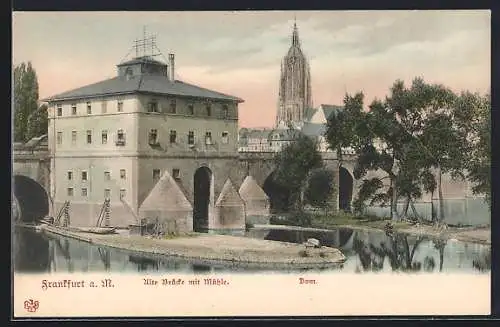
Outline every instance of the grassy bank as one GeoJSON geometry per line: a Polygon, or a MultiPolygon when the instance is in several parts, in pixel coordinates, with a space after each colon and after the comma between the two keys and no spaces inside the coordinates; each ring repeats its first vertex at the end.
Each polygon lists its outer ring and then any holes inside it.
{"type": "MultiPolygon", "coordinates": [[[[280,217],[271,217],[271,224],[318,228],[321,229],[331,229],[341,227],[363,227],[379,229],[383,230],[386,224],[391,221],[390,219],[373,216],[357,216],[347,213],[327,214],[329,215],[320,214],[298,213],[295,213],[280,217]]],[[[391,222],[396,230],[399,227],[407,227],[410,225],[405,222],[391,222]]]]}
{"type": "Polygon", "coordinates": [[[311,217],[311,227],[318,228],[322,228],[326,229],[344,226],[365,227],[383,230],[385,226],[388,222],[392,223],[394,230],[398,231],[398,228],[404,228],[410,226],[407,222],[392,222],[391,219],[386,218],[382,218],[374,216],[356,216],[349,214],[344,213],[340,213],[335,215],[319,215],[311,217]]]}
{"type": "Polygon", "coordinates": [[[297,214],[289,214],[281,218],[275,217],[271,217],[270,224],[316,228],[319,229],[333,229],[342,227],[346,228],[366,230],[369,229],[384,231],[387,223],[391,222],[393,232],[416,235],[424,235],[430,237],[444,239],[454,239],[462,241],[483,244],[491,244],[491,233],[489,227],[449,227],[445,229],[439,228],[427,224],[414,225],[404,221],[400,222],[395,222],[388,218],[382,218],[375,216],[357,216],[346,213],[341,213],[325,215],[319,214],[295,213],[297,214]]]}

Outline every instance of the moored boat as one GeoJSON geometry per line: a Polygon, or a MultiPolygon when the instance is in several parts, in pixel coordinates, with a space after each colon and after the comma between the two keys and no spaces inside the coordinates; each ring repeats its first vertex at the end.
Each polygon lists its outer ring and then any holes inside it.
{"type": "Polygon", "coordinates": [[[82,232],[98,234],[112,234],[116,232],[116,228],[114,227],[73,227],[75,228],[71,228],[71,230],[82,232]]]}

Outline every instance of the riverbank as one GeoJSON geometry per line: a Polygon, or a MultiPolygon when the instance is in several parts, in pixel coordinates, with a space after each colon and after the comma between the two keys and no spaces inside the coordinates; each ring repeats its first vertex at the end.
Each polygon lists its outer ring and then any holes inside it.
{"type": "Polygon", "coordinates": [[[328,247],[312,248],[306,248],[304,245],[234,236],[196,233],[167,239],[152,238],[135,235],[130,235],[126,232],[106,235],[81,232],[73,232],[44,225],[42,231],[73,238],[93,244],[141,253],[179,257],[187,259],[238,263],[277,267],[300,269],[305,268],[322,268],[338,266],[344,262],[345,258],[340,250],[328,247]]]}
{"type": "Polygon", "coordinates": [[[460,241],[480,244],[491,245],[491,231],[490,227],[448,227],[445,229],[423,224],[417,225],[413,225],[406,222],[393,222],[387,219],[365,219],[345,215],[341,216],[313,216],[311,220],[311,227],[320,230],[329,230],[339,228],[347,228],[361,230],[372,230],[383,231],[388,222],[392,223],[394,232],[418,236],[424,236],[446,240],[453,239],[460,241]]]}

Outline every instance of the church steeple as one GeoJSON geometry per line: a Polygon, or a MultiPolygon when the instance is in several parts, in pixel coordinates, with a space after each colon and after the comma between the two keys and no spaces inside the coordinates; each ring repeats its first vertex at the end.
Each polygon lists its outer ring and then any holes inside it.
{"type": "Polygon", "coordinates": [[[296,24],[296,20],[295,18],[294,23],[292,37],[292,46],[299,47],[300,47],[300,45],[298,33],[298,29],[296,24]]]}
{"type": "Polygon", "coordinates": [[[275,122],[276,126],[284,126],[293,125],[300,126],[304,121],[306,109],[312,107],[310,73],[309,64],[301,48],[296,20],[294,20],[292,35],[292,43],[287,53],[282,60],[279,93],[279,101],[278,110],[275,122]]]}

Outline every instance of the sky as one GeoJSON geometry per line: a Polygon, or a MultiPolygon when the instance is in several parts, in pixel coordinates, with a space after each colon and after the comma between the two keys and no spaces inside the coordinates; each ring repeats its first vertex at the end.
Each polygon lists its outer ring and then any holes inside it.
{"type": "Polygon", "coordinates": [[[240,127],[268,127],[273,126],[277,110],[280,64],[290,45],[293,25],[295,17],[303,50],[310,64],[313,104],[342,104],[345,93],[364,92],[367,104],[376,98],[384,98],[395,80],[402,79],[409,85],[414,77],[422,77],[427,82],[444,84],[457,92],[463,90],[484,93],[490,90],[490,43],[490,11],[291,11],[189,12],[13,12],[13,65],[30,60],[38,75],[40,98],[46,97],[116,76],[116,66],[129,54],[135,39],[141,38],[145,27],[148,35],[156,35],[158,46],[166,59],[171,52],[175,54],[177,79],[242,98],[245,102],[240,105],[240,127]]]}

